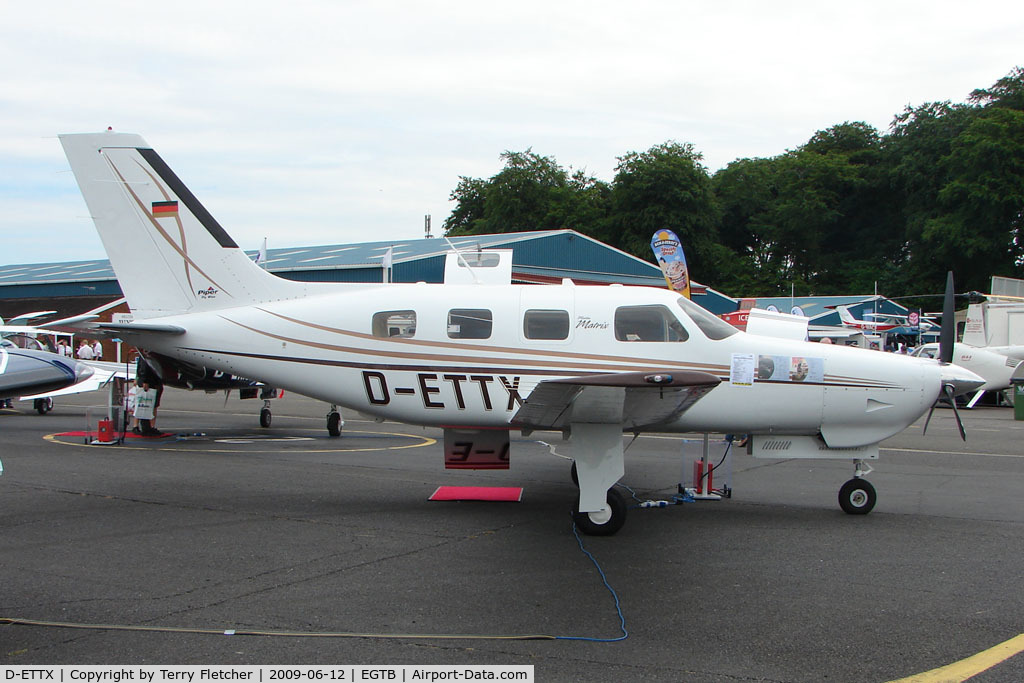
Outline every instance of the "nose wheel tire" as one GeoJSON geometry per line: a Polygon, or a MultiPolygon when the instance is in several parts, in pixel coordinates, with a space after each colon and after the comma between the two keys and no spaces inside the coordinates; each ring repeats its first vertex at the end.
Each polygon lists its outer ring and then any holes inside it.
{"type": "Polygon", "coordinates": [[[260,417],[259,419],[261,428],[270,428],[272,420],[272,415],[271,410],[267,408],[263,408],[260,412],[260,417]]]}
{"type": "Polygon", "coordinates": [[[606,498],[607,506],[604,510],[597,512],[580,512],[574,509],[573,520],[579,530],[587,535],[598,536],[609,536],[614,534],[624,525],[627,509],[626,501],[616,489],[609,489],[606,498]]]}
{"type": "Polygon", "coordinates": [[[330,437],[339,437],[341,433],[341,414],[333,411],[328,414],[327,421],[327,430],[330,437]]]}
{"type": "Polygon", "coordinates": [[[855,478],[848,481],[841,487],[838,498],[840,507],[848,514],[863,515],[868,514],[875,505],[877,497],[875,489],[871,483],[861,478],[855,478]]]}

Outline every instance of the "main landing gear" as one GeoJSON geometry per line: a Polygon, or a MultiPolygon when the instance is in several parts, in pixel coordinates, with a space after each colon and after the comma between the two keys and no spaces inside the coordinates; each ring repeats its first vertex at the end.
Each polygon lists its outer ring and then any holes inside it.
{"type": "Polygon", "coordinates": [[[331,405],[330,410],[327,415],[327,429],[329,436],[334,437],[340,436],[344,423],[338,410],[336,405],[331,405]]]}
{"type": "Polygon", "coordinates": [[[843,511],[848,514],[863,515],[867,514],[874,508],[877,498],[876,491],[872,484],[862,477],[872,471],[871,467],[861,460],[854,460],[855,470],[854,477],[842,485],[838,496],[839,504],[843,511]]]}
{"type": "Polygon", "coordinates": [[[44,415],[53,410],[53,400],[50,397],[34,399],[33,404],[34,409],[41,415],[44,415]]]}
{"type": "Polygon", "coordinates": [[[573,521],[578,529],[588,535],[608,536],[616,533],[623,525],[626,519],[627,505],[622,495],[612,487],[624,475],[624,462],[622,442],[622,429],[620,424],[571,424],[571,431],[575,458],[571,471],[572,478],[579,488],[579,501],[572,513],[573,521]]]}

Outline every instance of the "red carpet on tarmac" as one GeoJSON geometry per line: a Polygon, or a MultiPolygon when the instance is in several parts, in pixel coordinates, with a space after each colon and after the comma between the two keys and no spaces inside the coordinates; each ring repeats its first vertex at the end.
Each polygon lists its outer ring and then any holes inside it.
{"type": "MultiPolygon", "coordinates": [[[[147,435],[136,434],[130,431],[122,435],[127,439],[148,439],[165,438],[173,436],[175,434],[161,432],[157,434],[147,435]]],[[[92,431],[70,431],[56,434],[56,436],[73,437],[87,437],[95,440],[100,438],[98,432],[92,431]]],[[[115,437],[121,435],[118,432],[115,437]]]]}
{"type": "Polygon", "coordinates": [[[450,486],[440,486],[428,500],[435,501],[486,501],[509,502],[520,502],[523,489],[519,487],[472,487],[450,486]]]}

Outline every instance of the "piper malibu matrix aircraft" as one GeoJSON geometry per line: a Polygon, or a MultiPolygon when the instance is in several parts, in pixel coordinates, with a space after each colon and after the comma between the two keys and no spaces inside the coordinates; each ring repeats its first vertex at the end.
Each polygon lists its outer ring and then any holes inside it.
{"type": "Polygon", "coordinates": [[[644,287],[552,285],[506,285],[302,283],[276,278],[253,263],[153,149],[138,135],[106,133],[59,136],[134,316],[132,324],[90,323],[90,329],[117,334],[128,342],[183,361],[244,376],[381,418],[444,428],[446,466],[470,469],[508,469],[510,430],[558,430],[571,436],[580,499],[573,518],[585,533],[607,535],[619,530],[626,517],[626,502],[613,487],[624,474],[623,431],[751,433],[748,449],[756,456],[854,459],[856,476],[841,489],[840,502],[848,512],[867,513],[876,500],[862,461],[878,457],[878,442],[905,429],[931,407],[941,394],[962,391],[982,381],[972,373],[932,360],[745,334],[671,291],[644,287]]]}

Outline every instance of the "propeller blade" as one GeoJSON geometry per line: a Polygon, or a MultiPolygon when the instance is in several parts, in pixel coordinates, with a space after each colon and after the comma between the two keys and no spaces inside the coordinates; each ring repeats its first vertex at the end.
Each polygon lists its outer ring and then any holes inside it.
{"type": "Polygon", "coordinates": [[[937,399],[933,404],[930,409],[926,418],[926,422],[925,423],[922,431],[922,435],[925,435],[931,418],[939,399],[937,399]]]}
{"type": "Polygon", "coordinates": [[[947,364],[952,362],[954,349],[955,335],[955,313],[953,272],[948,270],[943,306],[942,324],[940,334],[940,361],[947,364]]]}
{"type": "Polygon", "coordinates": [[[966,442],[966,435],[964,426],[956,404],[954,387],[951,385],[945,385],[944,390],[947,398],[953,410],[956,421],[962,440],[966,442]]]}

